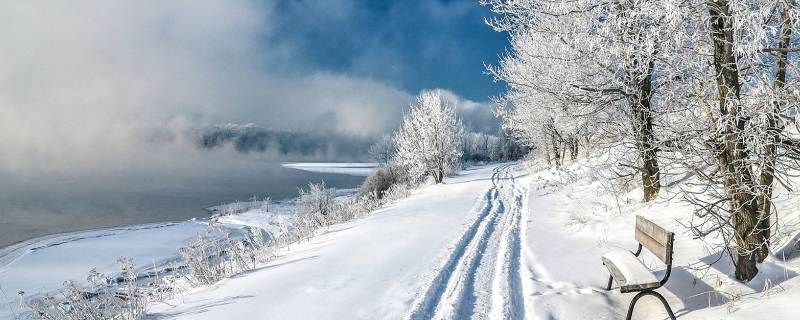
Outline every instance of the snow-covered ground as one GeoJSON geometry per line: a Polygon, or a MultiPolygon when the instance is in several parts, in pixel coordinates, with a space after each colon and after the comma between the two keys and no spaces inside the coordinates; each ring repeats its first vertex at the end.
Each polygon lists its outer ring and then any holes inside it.
{"type": "Polygon", "coordinates": [[[465,248],[464,234],[473,232],[475,224],[486,225],[486,201],[496,193],[493,183],[502,172],[497,165],[469,170],[449,180],[445,184],[424,187],[411,196],[360,220],[338,225],[308,242],[295,245],[281,257],[265,267],[243,276],[225,280],[213,286],[202,288],[155,307],[152,311],[160,319],[182,319],[257,318],[263,316],[279,319],[401,318],[408,314],[421,292],[427,292],[445,270],[439,268],[452,259],[453,248],[465,248]]]}
{"type": "MultiPolygon", "coordinates": [[[[280,259],[252,273],[188,293],[153,309],[157,316],[168,319],[214,319],[222,316],[253,317],[264,313],[279,318],[310,319],[358,318],[463,319],[616,319],[623,318],[633,295],[604,290],[609,277],[600,260],[603,253],[616,249],[635,249],[634,231],[635,215],[643,215],[677,233],[673,274],[665,287],[659,289],[681,319],[749,319],[766,313],[781,319],[793,319],[796,308],[786,306],[800,297],[797,274],[800,264],[794,249],[796,234],[787,234],[774,247],[776,254],[760,265],[761,275],[747,285],[731,278],[732,271],[726,257],[715,263],[720,254],[692,237],[680,223],[691,215],[691,208],[664,193],[658,202],[643,204],[638,188],[614,195],[584,167],[575,164],[563,171],[537,169],[529,175],[522,165],[496,165],[465,172],[442,185],[425,187],[412,196],[367,218],[332,228],[328,233],[290,249],[280,259]]],[[[657,300],[645,297],[635,306],[634,319],[664,319],[666,315],[657,300]]],[[[784,227],[797,223],[798,201],[782,193],[777,205],[784,211],[784,227]]],[[[646,264],[662,276],[665,267],[647,252],[642,255],[646,264]]]]}
{"type": "Polygon", "coordinates": [[[178,258],[177,248],[185,241],[205,229],[205,225],[198,221],[188,221],[175,223],[162,223],[105,229],[42,237],[34,239],[0,250],[0,286],[3,294],[0,298],[0,319],[9,319],[18,301],[17,293],[22,291],[27,295],[50,292],[60,287],[64,280],[72,280],[79,281],[85,279],[90,268],[96,268],[100,272],[117,272],[116,259],[121,256],[132,258],[137,265],[145,268],[154,265],[161,266],[178,258]]]}
{"type": "Polygon", "coordinates": [[[358,176],[368,176],[378,168],[378,164],[374,163],[315,163],[304,162],[300,163],[286,163],[282,164],[283,167],[312,172],[323,173],[329,173],[344,174],[358,176]]]}
{"type": "MultiPolygon", "coordinates": [[[[778,192],[776,204],[781,214],[781,228],[777,233],[782,234],[773,246],[774,254],[759,266],[760,274],[747,285],[734,280],[731,263],[724,253],[693,237],[681,223],[689,220],[693,209],[674,196],[675,188],[685,187],[681,178],[666,186],[659,199],[649,204],[642,203],[640,188],[614,195],[608,192],[607,183],[579,163],[562,170],[544,170],[532,173],[528,205],[529,211],[523,266],[525,276],[526,318],[541,319],[624,319],[633,294],[620,294],[618,290],[605,291],[608,274],[600,259],[602,254],[617,249],[635,250],[634,229],[636,215],[641,215],[676,233],[672,273],[666,285],[656,290],[664,295],[677,316],[682,319],[752,319],[767,314],[776,319],[795,319],[798,309],[786,302],[800,297],[797,275],[800,265],[796,252],[797,226],[799,221],[798,200],[784,190],[778,192]]],[[[666,314],[657,299],[644,297],[636,306],[633,319],[665,319],[666,314]]],[[[642,255],[647,266],[656,271],[660,280],[666,267],[646,250],[642,255]]]]}
{"type": "MultiPolygon", "coordinates": [[[[428,185],[364,218],[331,227],[309,241],[292,245],[267,265],[205,287],[194,288],[150,309],[154,319],[223,319],[227,318],[332,319],[348,318],[375,319],[616,319],[623,318],[633,294],[620,294],[617,290],[605,291],[608,274],[599,259],[603,253],[616,249],[635,249],[634,231],[635,215],[643,215],[676,233],[675,259],[670,280],[660,291],[681,319],[753,319],[767,314],[777,319],[796,319],[796,302],[800,297],[800,263],[796,248],[800,201],[783,189],[776,196],[782,223],[772,256],[759,266],[761,274],[747,285],[734,281],[728,258],[693,237],[679,224],[691,215],[691,208],[670,196],[669,189],[679,187],[680,180],[670,181],[660,199],[644,205],[638,189],[610,194],[604,181],[578,163],[561,170],[528,169],[524,164],[499,164],[468,169],[438,185],[428,185]]],[[[20,290],[45,292],[69,277],[81,278],[91,266],[112,270],[115,258],[122,253],[140,263],[164,263],[176,258],[175,248],[205,228],[203,221],[189,221],[57,236],[22,244],[0,253],[0,284],[8,295],[20,290]]],[[[237,214],[222,217],[218,220],[233,230],[242,225],[270,228],[270,221],[282,221],[260,206],[249,206],[237,214]]],[[[637,305],[634,319],[663,319],[666,315],[657,299],[643,298],[637,305]]],[[[664,265],[645,251],[644,262],[660,276],[664,271],[664,265]]]]}
{"type": "Polygon", "coordinates": [[[207,219],[128,226],[47,236],[26,241],[0,250],[0,319],[10,319],[19,308],[19,292],[23,292],[26,297],[52,292],[60,287],[64,281],[71,280],[83,283],[90,269],[95,268],[100,273],[113,274],[119,272],[116,260],[120,257],[132,259],[139,273],[149,272],[171,266],[180,259],[177,249],[199,234],[207,234],[211,232],[220,237],[225,233],[234,236],[243,234],[245,226],[256,226],[268,230],[278,230],[274,225],[291,219],[289,215],[267,212],[258,206],[240,215],[219,217],[210,229],[207,219]]]}

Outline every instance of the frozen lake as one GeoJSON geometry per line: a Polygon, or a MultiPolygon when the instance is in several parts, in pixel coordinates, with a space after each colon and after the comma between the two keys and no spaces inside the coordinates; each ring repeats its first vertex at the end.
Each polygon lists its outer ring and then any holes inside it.
{"type": "Polygon", "coordinates": [[[310,182],[325,181],[328,186],[339,188],[351,188],[359,186],[364,179],[365,167],[355,164],[356,171],[342,170],[342,165],[336,165],[334,170],[320,170],[321,164],[314,164],[316,170],[306,170],[282,166],[280,162],[267,162],[256,158],[211,166],[183,166],[160,171],[141,173],[127,172],[123,174],[103,173],[88,175],[49,174],[26,178],[0,172],[0,247],[24,240],[49,234],[106,227],[147,223],[185,220],[206,215],[205,207],[236,201],[246,201],[255,197],[262,198],[282,199],[296,196],[298,188],[306,186],[310,182]]]}

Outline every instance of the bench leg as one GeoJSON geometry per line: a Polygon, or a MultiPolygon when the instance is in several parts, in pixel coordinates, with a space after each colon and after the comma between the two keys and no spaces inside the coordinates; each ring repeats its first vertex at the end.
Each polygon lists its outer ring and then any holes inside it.
{"type": "Polygon", "coordinates": [[[673,312],[665,299],[662,295],[655,291],[651,290],[645,290],[638,293],[633,299],[629,307],[626,319],[629,320],[631,319],[634,307],[637,301],[642,297],[646,295],[652,295],[659,299],[665,308],[669,315],[670,319],[675,320],[676,318],[673,312]]]}
{"type": "Polygon", "coordinates": [[[609,276],[609,282],[608,280],[607,290],[611,290],[612,286],[613,276],[609,276]]]}

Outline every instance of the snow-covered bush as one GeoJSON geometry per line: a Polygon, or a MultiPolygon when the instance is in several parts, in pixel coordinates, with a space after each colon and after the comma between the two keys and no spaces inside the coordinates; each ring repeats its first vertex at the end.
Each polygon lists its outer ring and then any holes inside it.
{"type": "Polygon", "coordinates": [[[196,238],[188,242],[185,246],[181,247],[178,251],[186,264],[191,281],[198,284],[212,284],[224,278],[227,274],[226,261],[224,243],[222,240],[212,237],[205,237],[199,234],[196,238]]]}
{"type": "Polygon", "coordinates": [[[384,193],[382,199],[384,203],[393,201],[405,198],[409,196],[412,189],[413,189],[412,185],[405,183],[392,184],[384,193]]]}
{"type": "Polygon", "coordinates": [[[320,183],[309,183],[307,189],[300,189],[300,197],[301,209],[304,214],[310,218],[320,226],[325,226],[330,218],[325,216],[327,216],[332,213],[334,205],[334,197],[335,189],[331,188],[326,188],[324,181],[320,183]]]}
{"type": "Polygon", "coordinates": [[[187,266],[187,280],[194,284],[205,285],[214,283],[224,278],[246,271],[254,269],[260,263],[265,263],[274,258],[277,244],[265,231],[259,228],[249,228],[249,233],[242,237],[235,238],[228,234],[221,238],[214,235],[219,233],[210,226],[207,235],[199,235],[178,250],[187,266]]]}
{"type": "Polygon", "coordinates": [[[390,163],[376,171],[365,179],[361,186],[359,194],[362,196],[367,195],[372,195],[379,199],[383,198],[385,192],[395,185],[400,184],[405,184],[409,182],[409,177],[402,167],[394,163],[390,163]]]}
{"type": "Polygon", "coordinates": [[[29,301],[26,306],[32,310],[28,318],[35,319],[58,320],[81,320],[92,319],[103,320],[107,319],[122,320],[135,320],[144,319],[148,308],[153,299],[151,292],[153,288],[140,287],[136,282],[137,278],[132,261],[124,258],[118,258],[117,263],[121,272],[117,277],[109,277],[92,269],[87,278],[88,288],[79,287],[74,281],[66,281],[61,289],[54,294],[47,294],[29,301]]]}

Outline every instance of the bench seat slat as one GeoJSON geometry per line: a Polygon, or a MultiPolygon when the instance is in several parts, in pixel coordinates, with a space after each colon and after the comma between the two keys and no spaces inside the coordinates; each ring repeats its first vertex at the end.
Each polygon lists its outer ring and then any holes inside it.
{"type": "Polygon", "coordinates": [[[660,286],[660,282],[649,268],[648,268],[632,253],[623,249],[618,249],[607,253],[602,256],[603,263],[607,268],[616,282],[621,288],[621,292],[625,292],[638,289],[654,288],[660,286]]]}

